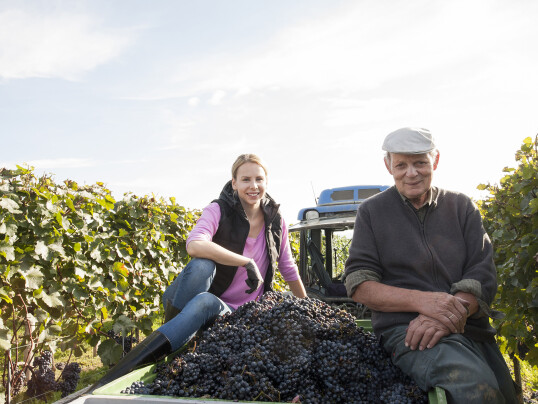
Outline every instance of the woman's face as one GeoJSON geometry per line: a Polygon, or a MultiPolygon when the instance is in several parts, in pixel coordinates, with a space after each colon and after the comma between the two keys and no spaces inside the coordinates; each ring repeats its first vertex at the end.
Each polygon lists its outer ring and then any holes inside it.
{"type": "Polygon", "coordinates": [[[266,187],[266,177],[264,169],[256,163],[248,162],[239,167],[237,171],[236,178],[232,179],[232,188],[237,191],[239,197],[243,203],[254,207],[259,206],[260,202],[265,195],[266,187]]]}

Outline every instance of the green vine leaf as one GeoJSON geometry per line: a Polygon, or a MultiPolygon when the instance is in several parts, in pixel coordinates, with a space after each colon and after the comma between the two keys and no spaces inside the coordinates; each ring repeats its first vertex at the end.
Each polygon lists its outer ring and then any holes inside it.
{"type": "Polygon", "coordinates": [[[60,294],[57,292],[50,294],[50,295],[42,291],[38,298],[42,300],[44,304],[50,308],[54,308],[61,307],[65,306],[65,303],[62,298],[60,294]]]}
{"type": "Polygon", "coordinates": [[[26,282],[26,287],[29,289],[39,289],[43,285],[43,281],[45,277],[44,275],[38,267],[33,266],[29,271],[25,272],[21,269],[21,273],[22,273],[26,282]]]}
{"type": "Polygon", "coordinates": [[[7,197],[2,197],[4,198],[0,198],[0,207],[4,209],[13,214],[15,214],[22,213],[20,212],[18,203],[13,200],[14,199],[10,199],[7,197]]]}
{"type": "Polygon", "coordinates": [[[40,240],[36,243],[35,252],[35,253],[43,259],[46,260],[48,259],[49,250],[44,241],[40,240]]]}
{"type": "Polygon", "coordinates": [[[0,241],[0,256],[3,256],[8,262],[10,261],[14,261],[15,259],[15,251],[14,247],[10,245],[6,245],[4,241],[0,241]]]}
{"type": "Polygon", "coordinates": [[[100,343],[97,351],[104,366],[111,366],[117,363],[121,359],[123,352],[122,347],[113,340],[107,339],[100,343]]]}

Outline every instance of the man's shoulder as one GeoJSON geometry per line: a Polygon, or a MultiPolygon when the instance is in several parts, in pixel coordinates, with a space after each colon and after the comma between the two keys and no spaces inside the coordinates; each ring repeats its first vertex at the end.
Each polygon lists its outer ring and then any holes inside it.
{"type": "Polygon", "coordinates": [[[472,199],[468,196],[462,192],[435,187],[437,191],[436,201],[451,201],[461,203],[472,203],[472,199]]]}

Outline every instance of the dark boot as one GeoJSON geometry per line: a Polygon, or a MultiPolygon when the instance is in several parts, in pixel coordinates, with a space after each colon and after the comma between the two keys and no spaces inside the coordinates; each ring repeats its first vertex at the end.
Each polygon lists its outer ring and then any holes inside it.
{"type": "Polygon", "coordinates": [[[164,322],[166,323],[175,317],[181,310],[178,309],[169,302],[167,302],[165,310],[165,320],[164,322]]]}
{"type": "Polygon", "coordinates": [[[158,362],[166,356],[171,353],[171,344],[167,337],[159,331],[155,331],[138,344],[128,353],[102,378],[89,389],[86,393],[91,393],[97,389],[125,375],[138,368],[158,362]]]}

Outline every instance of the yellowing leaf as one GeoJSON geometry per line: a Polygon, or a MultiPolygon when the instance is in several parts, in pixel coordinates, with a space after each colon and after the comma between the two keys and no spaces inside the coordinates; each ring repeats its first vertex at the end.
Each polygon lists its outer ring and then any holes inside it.
{"type": "Polygon", "coordinates": [[[68,196],[65,200],[66,205],[73,211],[77,210],[76,209],[72,201],[68,196]]]}
{"type": "MultiPolygon", "coordinates": [[[[0,298],[6,302],[6,303],[11,304],[12,302],[12,300],[9,295],[4,288],[0,288],[0,298]]],[[[0,322],[2,321],[0,317],[0,322]]]]}
{"type": "Polygon", "coordinates": [[[113,266],[114,271],[119,273],[125,277],[127,277],[129,273],[129,272],[123,263],[117,262],[115,262],[113,266]]]}
{"type": "Polygon", "coordinates": [[[85,270],[79,267],[75,267],[74,272],[77,277],[81,279],[84,279],[87,274],[85,270]]]}
{"type": "Polygon", "coordinates": [[[118,281],[121,290],[126,291],[130,289],[130,285],[128,281],[124,278],[123,278],[118,281]]]}

